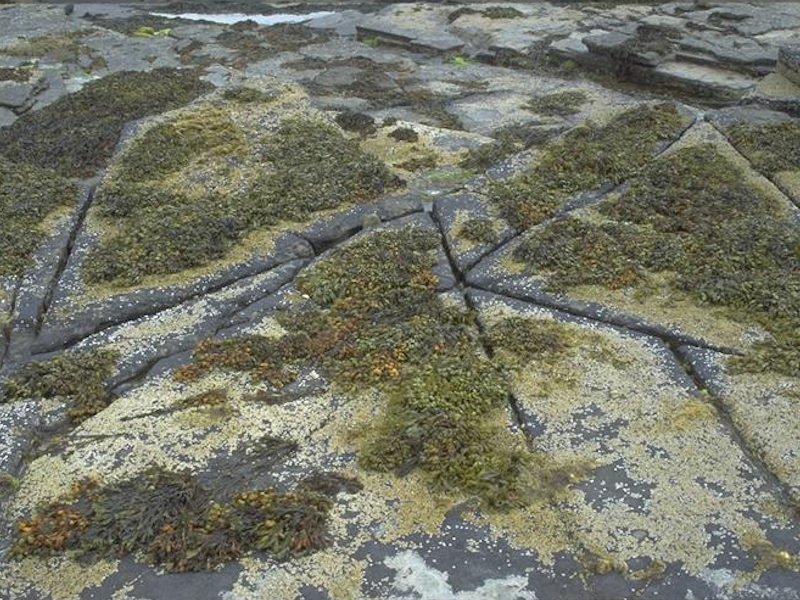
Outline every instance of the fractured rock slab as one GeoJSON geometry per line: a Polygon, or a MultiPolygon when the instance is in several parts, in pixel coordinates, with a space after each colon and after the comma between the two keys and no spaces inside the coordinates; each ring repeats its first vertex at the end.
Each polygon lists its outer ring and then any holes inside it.
{"type": "MultiPolygon", "coordinates": [[[[689,344],[722,348],[741,348],[750,344],[750,329],[758,326],[727,315],[720,309],[698,305],[696,300],[676,290],[665,288],[654,279],[654,287],[646,292],[637,292],[635,286],[617,286],[613,288],[590,284],[564,288],[548,285],[548,271],[528,271],[524,264],[514,258],[516,249],[528,238],[535,240],[560,223],[557,219],[535,227],[482,260],[465,276],[468,284],[514,297],[567,310],[608,322],[689,344]]],[[[750,165],[708,124],[699,124],[693,128],[658,161],[663,161],[685,149],[709,143],[738,169],[747,183],[774,206],[776,218],[792,224],[797,209],[771,183],[751,170],[750,165]]],[[[596,204],[564,216],[590,224],[605,217],[595,214],[596,204]]],[[[618,192],[606,197],[601,204],[613,201],[618,192]]],[[[588,257],[591,262],[604,260],[599,257],[588,257]]]]}
{"type": "Polygon", "coordinates": [[[469,296],[498,358],[506,357],[512,371],[512,388],[523,424],[535,448],[548,456],[574,461],[595,460],[591,477],[576,485],[575,496],[563,503],[574,544],[584,549],[584,565],[604,565],[594,581],[594,594],[610,593],[622,598],[644,587],[646,597],[682,595],[687,588],[698,594],[720,594],[725,589],[710,589],[709,572],[729,569],[745,582],[763,583],[776,594],[782,587],[797,588],[789,576],[773,579],[745,556],[761,552],[758,540],[768,540],[794,553],[798,524],[773,517],[761,507],[783,502],[769,479],[737,445],[737,441],[710,402],[702,398],[667,346],[655,338],[492,294],[469,291],[469,296]],[[546,329],[561,340],[544,352],[528,358],[513,350],[532,337],[525,327],[546,329]],[[520,332],[518,341],[512,333],[493,342],[493,329],[508,324],[520,332]],[[636,583],[638,567],[652,574],[636,583]]]}
{"type": "Polygon", "coordinates": [[[421,50],[431,50],[439,52],[456,52],[464,46],[464,42],[458,37],[446,31],[446,14],[450,9],[426,5],[398,4],[387,8],[360,21],[356,27],[358,34],[361,38],[374,36],[385,43],[400,45],[407,48],[421,50]]]}
{"type": "Polygon", "coordinates": [[[800,46],[796,47],[790,47],[786,46],[780,48],[778,59],[778,66],[777,71],[795,84],[800,85],[800,46]]]}
{"type": "Polygon", "coordinates": [[[800,502],[800,425],[796,408],[796,397],[799,390],[796,378],[767,373],[738,372],[734,357],[690,346],[683,346],[679,350],[711,394],[728,415],[750,451],[762,461],[773,475],[787,488],[792,502],[800,502]]]}
{"type": "MultiPolygon", "coordinates": [[[[296,233],[302,229],[303,222],[264,230],[258,240],[252,234],[245,242],[247,249],[230,259],[217,260],[210,268],[191,271],[185,277],[178,273],[167,274],[167,279],[151,278],[126,289],[120,287],[91,285],[84,279],[85,264],[103,241],[108,220],[102,216],[103,207],[96,202],[87,215],[87,220],[77,237],[63,276],[55,290],[52,303],[34,348],[34,352],[45,352],[98,330],[103,327],[176,305],[186,299],[219,288],[232,282],[267,270],[287,261],[310,256],[314,251],[308,241],[296,233]]],[[[148,132],[206,111],[217,115],[220,98],[172,113],[170,117],[151,120],[130,137],[98,189],[100,197],[110,188],[109,194],[114,197],[115,174],[126,168],[126,156],[132,161],[140,160],[135,156],[138,140],[148,139],[148,132]]],[[[294,115],[303,114],[308,119],[321,118],[317,112],[300,112],[303,101],[296,91],[285,92],[270,86],[267,91],[251,92],[257,94],[283,94],[282,98],[261,101],[263,115],[232,111],[233,119],[246,119],[239,126],[250,127],[255,119],[273,123],[272,128],[294,115]]],[[[201,163],[196,165],[187,165],[185,185],[194,186],[201,199],[225,182],[201,163]]],[[[332,221],[326,226],[324,220],[315,226],[318,233],[310,236],[314,239],[336,239],[342,235],[342,225],[332,221]]],[[[251,185],[258,172],[253,166],[242,165],[244,179],[238,184],[251,185]]],[[[405,209],[387,200],[382,208],[376,203],[372,209],[392,217],[392,211],[405,209]]],[[[343,206],[339,210],[347,211],[351,206],[343,206]]],[[[388,171],[380,176],[389,178],[388,171]]],[[[336,185],[349,185],[343,181],[336,185]]],[[[335,211],[327,211],[330,217],[335,211]]],[[[317,217],[325,215],[318,211],[317,217]]]]}

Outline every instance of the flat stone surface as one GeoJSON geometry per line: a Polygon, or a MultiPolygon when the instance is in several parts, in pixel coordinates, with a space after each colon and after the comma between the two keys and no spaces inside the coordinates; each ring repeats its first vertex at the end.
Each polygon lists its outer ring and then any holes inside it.
{"type": "Polygon", "coordinates": [[[715,69],[701,65],[694,65],[686,63],[668,62],[657,66],[654,70],[654,75],[668,85],[683,86],[690,86],[693,90],[713,96],[720,95],[734,97],[740,97],[755,86],[756,81],[750,77],[731,71],[715,69]]]}
{"type": "Polygon", "coordinates": [[[360,36],[379,36],[390,42],[412,48],[427,50],[456,52],[461,49],[465,44],[460,38],[445,30],[446,16],[445,11],[449,12],[449,8],[440,8],[425,4],[419,11],[412,5],[398,5],[397,7],[389,6],[376,15],[367,17],[359,22],[356,28],[360,36]]]}
{"type": "Polygon", "coordinates": [[[18,109],[24,106],[33,92],[34,88],[34,84],[17,84],[9,82],[0,82],[0,106],[13,109],[18,109]]]}
{"type": "Polygon", "coordinates": [[[49,107],[64,106],[63,123],[82,124],[57,144],[83,143],[109,158],[80,173],[60,173],[81,188],[74,204],[49,207],[37,180],[0,180],[0,600],[781,600],[800,600],[800,457],[797,242],[800,221],[800,80],[797,75],[800,2],[535,3],[376,3],[342,0],[284,5],[212,2],[151,7],[144,4],[0,5],[0,127],[30,123],[31,152],[0,155],[25,174],[40,157],[62,121],[49,107]],[[125,70],[159,87],[164,66],[207,82],[182,106],[146,111],[123,128],[96,119],[105,106],[149,105],[151,89],[117,87],[94,106],[72,106],[76,93],[125,70]],[[620,115],[662,102],[675,104],[677,113],[634,169],[608,126],[620,115]],[[299,24],[214,23],[154,17],[150,10],[264,13],[332,12],[299,24]],[[692,151],[697,167],[729,161],[689,190],[664,166],[692,151]],[[34,230],[17,231],[6,201],[36,217],[34,230]]]}
{"type": "Polygon", "coordinates": [[[767,373],[730,373],[726,367],[732,358],[716,352],[684,345],[679,351],[690,364],[710,393],[725,411],[756,456],[761,459],[773,475],[786,489],[793,502],[797,502],[800,497],[800,457],[798,453],[798,416],[795,408],[793,396],[797,389],[797,382],[795,378],[777,376],[767,373]]]}
{"type": "Polygon", "coordinates": [[[800,85],[800,46],[791,47],[785,46],[780,48],[778,59],[778,71],[788,79],[796,84],[800,85]]]}
{"type": "Polygon", "coordinates": [[[16,119],[16,115],[10,109],[4,108],[0,108],[0,127],[4,127],[12,124],[16,119]]]}

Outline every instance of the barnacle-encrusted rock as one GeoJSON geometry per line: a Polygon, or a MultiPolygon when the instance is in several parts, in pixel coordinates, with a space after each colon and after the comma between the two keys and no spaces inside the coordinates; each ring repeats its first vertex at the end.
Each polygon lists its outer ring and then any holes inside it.
{"type": "Polygon", "coordinates": [[[735,4],[672,2],[483,5],[401,4],[350,7],[317,15],[165,15],[136,7],[23,4],[0,8],[0,105],[0,173],[0,599],[308,600],[594,600],[602,598],[741,600],[799,600],[800,415],[800,246],[798,93],[780,72],[754,81],[771,69],[800,19],[792,3],[735,4]],[[265,20],[307,20],[265,27],[265,20]]]}

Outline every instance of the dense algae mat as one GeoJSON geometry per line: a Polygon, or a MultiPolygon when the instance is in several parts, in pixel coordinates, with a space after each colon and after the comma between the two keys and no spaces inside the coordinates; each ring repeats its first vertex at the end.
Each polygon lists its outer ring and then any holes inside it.
{"type": "Polygon", "coordinates": [[[54,169],[66,177],[88,177],[104,166],[112,154],[124,125],[129,122],[181,106],[199,95],[212,89],[211,85],[198,79],[199,74],[193,71],[162,68],[147,73],[133,72],[118,72],[88,84],[78,92],[65,96],[49,106],[27,114],[16,121],[9,127],[0,129],[0,153],[15,162],[31,164],[43,168],[54,169]]]}
{"type": "Polygon", "coordinates": [[[800,124],[796,121],[757,124],[737,123],[726,128],[725,133],[733,145],[748,158],[755,168],[783,187],[796,204],[800,205],[800,124]]]}
{"type": "Polygon", "coordinates": [[[512,507],[525,503],[525,488],[530,458],[497,423],[497,415],[502,413],[508,394],[501,371],[482,353],[475,329],[463,307],[450,305],[436,293],[437,278],[431,274],[440,242],[437,234],[427,230],[410,227],[368,234],[340,249],[302,273],[297,280],[298,291],[309,296],[315,307],[278,315],[277,320],[286,333],[280,337],[248,336],[203,343],[194,354],[194,363],[176,372],[180,380],[193,380],[212,368],[245,371],[274,388],[273,393],[295,380],[304,369],[320,368],[342,392],[356,393],[375,387],[384,392],[387,401],[382,414],[361,441],[360,461],[365,468],[404,474],[419,468],[435,490],[473,494],[481,498],[489,507],[512,507]]]}
{"type": "Polygon", "coordinates": [[[229,499],[217,499],[188,473],[175,473],[152,467],[131,481],[102,486],[96,480],[86,479],[75,483],[70,498],[42,509],[31,519],[18,523],[19,535],[11,553],[18,556],[45,555],[70,550],[97,556],[123,556],[130,553],[143,553],[148,561],[172,571],[192,571],[210,569],[239,558],[248,551],[260,550],[280,559],[303,555],[324,547],[327,542],[326,523],[333,497],[340,491],[355,491],[360,487],[356,481],[332,473],[308,476],[291,491],[281,492],[275,489],[246,490],[235,494],[229,499]]]}
{"type": "Polygon", "coordinates": [[[791,218],[789,204],[746,177],[741,167],[714,144],[700,144],[681,148],[644,169],[626,190],[583,212],[557,219],[531,231],[512,254],[532,274],[545,277],[550,291],[566,291],[583,286],[596,286],[610,290],[637,289],[636,298],[646,305],[648,298],[668,291],[689,297],[696,306],[721,307],[729,319],[761,325],[770,335],[767,339],[755,343],[746,357],[733,359],[734,367],[744,370],[770,370],[793,377],[800,375],[800,321],[800,269],[798,265],[800,246],[800,228],[791,218]]]}
{"type": "Polygon", "coordinates": [[[645,105],[623,111],[602,125],[589,122],[574,128],[553,142],[547,144],[531,166],[507,181],[491,182],[484,191],[492,204],[496,205],[501,215],[515,228],[526,228],[537,224],[550,217],[559,206],[580,192],[590,192],[608,184],[617,185],[628,179],[649,163],[665,144],[675,139],[689,123],[689,119],[672,103],[645,105]]]}
{"type": "MultiPolygon", "coordinates": [[[[353,438],[362,469],[404,476],[417,470],[434,492],[478,498],[487,510],[507,510],[557,499],[567,486],[590,471],[590,462],[556,461],[532,453],[506,427],[508,390],[506,372],[515,368],[513,361],[492,361],[483,351],[473,316],[462,306],[436,292],[437,277],[430,271],[437,261],[440,239],[435,232],[414,225],[366,233],[320,260],[298,277],[297,290],[309,297],[306,306],[277,314],[278,335],[251,334],[204,342],[196,349],[191,363],[175,371],[175,379],[185,386],[219,373],[239,373],[248,377],[250,393],[244,401],[271,404],[280,401],[285,388],[318,368],[338,393],[362,396],[367,389],[378,390],[383,398],[378,419],[353,438]]],[[[323,547],[327,489],[356,491],[348,481],[329,477],[321,491],[304,482],[293,492],[259,491],[242,493],[228,504],[210,503],[187,475],[149,470],[143,487],[136,482],[106,485],[77,480],[69,498],[39,506],[31,518],[19,521],[15,554],[21,557],[74,549],[95,554],[139,552],[152,562],[177,570],[199,569],[225,562],[255,549],[281,558],[323,547]]],[[[560,327],[550,324],[527,330],[532,338],[525,343],[528,354],[558,353],[566,342],[560,327]]],[[[176,410],[226,404],[226,393],[213,390],[181,399],[176,410]]],[[[41,369],[16,384],[21,393],[42,388],[50,371],[41,369]]]]}
{"type": "Polygon", "coordinates": [[[0,156],[0,277],[11,276],[20,276],[30,264],[34,252],[49,232],[47,229],[48,217],[61,208],[70,209],[78,202],[78,188],[68,180],[53,171],[26,164],[16,164],[7,160],[0,156]]]}
{"type": "Polygon", "coordinates": [[[2,402],[12,402],[26,400],[35,400],[39,401],[59,397],[67,403],[67,414],[72,421],[76,423],[103,410],[108,404],[110,397],[105,380],[111,375],[119,358],[118,354],[110,350],[104,350],[61,354],[48,360],[28,363],[4,380],[0,380],[0,390],[2,394],[2,402]]]}
{"type": "Polygon", "coordinates": [[[145,126],[130,141],[113,164],[98,191],[93,224],[105,232],[84,265],[84,276],[89,283],[136,284],[149,275],[162,275],[199,267],[221,258],[250,234],[288,223],[301,224],[322,211],[374,200],[382,193],[398,186],[400,182],[380,161],[365,152],[319,115],[303,108],[305,99],[295,91],[246,88],[218,93],[186,109],[172,113],[145,126]]]}
{"type": "MultiPolygon", "coordinates": [[[[713,524],[733,532],[744,551],[765,568],[796,568],[786,549],[772,545],[748,511],[772,498],[743,456],[720,470],[719,456],[736,450],[710,407],[692,395],[695,389],[674,385],[652,340],[608,327],[592,328],[529,306],[526,313],[478,303],[477,315],[449,294],[438,292],[434,268],[441,239],[433,228],[408,226],[367,231],[325,254],[298,276],[287,310],[279,310],[238,332],[200,344],[188,364],[145,385],[151,390],[119,399],[104,412],[82,424],[79,439],[99,435],[96,445],[35,461],[23,482],[16,510],[20,517],[14,552],[22,562],[71,550],[95,556],[128,553],[173,571],[203,569],[248,555],[255,573],[285,568],[271,561],[323,550],[329,527],[336,532],[333,551],[350,569],[358,545],[348,547],[347,535],[365,544],[377,537],[372,509],[440,514],[462,501],[475,510],[471,518],[547,561],[554,553],[567,552],[583,565],[584,574],[616,572],[636,581],[657,580],[670,562],[679,561],[696,574],[721,551],[706,545],[704,527],[713,524]],[[309,449],[307,468],[324,466],[332,439],[306,426],[330,418],[343,452],[357,453],[349,468],[365,483],[361,491],[351,480],[322,474],[311,484],[305,478],[273,488],[223,492],[215,484],[201,485],[179,471],[148,465],[191,461],[198,478],[212,468],[207,458],[234,438],[248,448],[267,425],[297,435],[298,452],[309,449]],[[625,468],[653,488],[653,505],[640,514],[606,496],[591,500],[593,474],[622,457],[625,468]],[[524,425],[528,412],[541,414],[541,431],[527,444],[509,425],[511,392],[519,399],[524,425]],[[291,390],[321,375],[330,385],[333,396],[298,399],[291,390]],[[698,512],[682,515],[675,500],[688,493],[706,494],[698,512]],[[104,474],[104,457],[132,447],[118,471],[104,474]],[[644,548],[625,527],[632,519],[651,535],[644,548]],[[145,435],[138,444],[129,447],[116,437],[122,432],[145,435]],[[704,477],[724,491],[724,503],[695,478],[704,477]],[[689,518],[693,533],[684,544],[674,535],[689,518]],[[187,447],[188,431],[206,431],[201,443],[187,447]],[[632,410],[628,398],[654,396],[658,401],[642,403],[632,410]],[[349,493],[335,511],[330,501],[339,489],[349,493]],[[407,486],[410,490],[398,506],[393,496],[407,486]],[[585,430],[587,410],[598,428],[585,430]],[[98,471],[103,484],[82,479],[98,471]],[[632,566],[642,554],[652,558],[643,566],[632,566]],[[692,471],[682,467],[691,456],[692,471]]],[[[316,554],[301,569],[317,569],[316,554]]]]}

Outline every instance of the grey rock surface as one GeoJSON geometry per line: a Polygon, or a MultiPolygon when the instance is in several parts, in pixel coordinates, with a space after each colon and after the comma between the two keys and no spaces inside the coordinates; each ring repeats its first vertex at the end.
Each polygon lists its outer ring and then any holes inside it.
{"type": "MultiPolygon", "coordinates": [[[[82,186],[77,203],[53,208],[42,204],[37,181],[0,181],[0,600],[619,600],[800,600],[800,423],[796,320],[800,287],[795,252],[800,224],[800,3],[688,1],[658,3],[402,2],[317,1],[290,5],[215,1],[166,5],[0,4],[0,127],[26,150],[13,156],[0,146],[0,162],[41,164],[40,149],[82,152],[103,144],[111,158],[94,173],[61,173],[82,186]],[[108,140],[96,106],[76,106],[86,126],[59,138],[61,122],[48,106],[123,70],[149,73],[161,67],[179,69],[212,85],[186,105],[128,122],[118,140],[108,140]],[[626,111],[660,103],[675,104],[679,118],[634,170],[624,149],[596,133],[626,111]],[[730,209],[712,216],[670,188],[669,172],[656,171],[676,154],[702,146],[705,158],[729,160],[737,174],[721,184],[712,176],[694,191],[730,209]],[[146,245],[165,206],[189,243],[193,267],[157,266],[162,250],[146,245]],[[215,23],[153,16],[154,11],[273,14],[330,11],[298,24],[215,23]],[[519,248],[544,239],[541,251],[576,257],[570,269],[598,269],[600,283],[564,284],[557,270],[537,266],[519,248]],[[664,178],[660,206],[630,204],[622,215],[601,210],[622,194],[650,184],[653,171],[664,178]],[[90,277],[92,262],[114,243],[124,244],[130,278],[90,277]],[[676,272],[656,268],[666,256],[683,256],[717,284],[701,296],[676,272]],[[758,218],[730,224],[719,245],[681,246],[712,226],[751,212],[758,218]],[[152,473],[193,481],[184,508],[152,473]],[[8,199],[38,215],[32,231],[14,230],[8,199]],[[117,486],[128,492],[111,511],[92,512],[117,486]],[[623,236],[633,228],[653,264],[642,262],[623,236]],[[349,110],[374,127],[340,126],[349,110]],[[514,194],[524,219],[510,213],[502,193],[514,194]],[[566,222],[585,233],[575,241],[556,227],[566,222]],[[25,243],[22,268],[5,261],[25,243]],[[754,191],[750,205],[741,203],[739,183],[754,191]],[[573,157],[592,173],[570,171],[573,157]],[[148,531],[134,539],[133,520],[148,531]]],[[[149,102],[149,90],[118,87],[106,103],[149,102]]]]}

